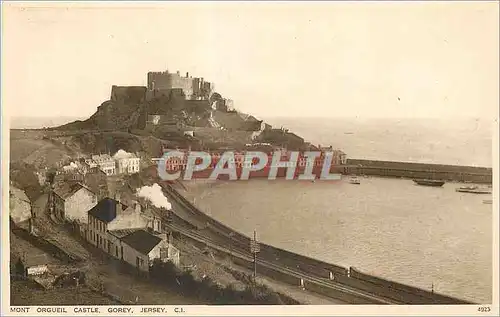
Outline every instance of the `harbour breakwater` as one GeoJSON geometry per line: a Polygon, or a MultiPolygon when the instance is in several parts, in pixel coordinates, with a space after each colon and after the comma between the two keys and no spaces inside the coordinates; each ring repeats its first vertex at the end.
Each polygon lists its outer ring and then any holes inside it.
{"type": "MultiPolygon", "coordinates": [[[[357,159],[347,159],[345,164],[334,164],[328,168],[329,173],[335,173],[347,175],[366,175],[384,177],[422,179],[426,179],[487,184],[492,184],[492,168],[482,167],[451,165],[388,161],[357,159]]],[[[271,166],[267,165],[263,169],[249,172],[248,178],[269,178],[271,166]]],[[[209,179],[214,171],[214,166],[198,171],[192,173],[192,179],[209,179]]],[[[315,162],[312,168],[312,173],[317,180],[323,172],[323,167],[320,162],[315,162]]],[[[278,167],[276,173],[276,178],[283,178],[287,177],[288,167],[278,167]]],[[[293,175],[293,179],[299,179],[299,175],[304,174],[305,166],[299,164],[295,169],[293,175]]],[[[240,179],[243,171],[242,166],[236,165],[236,179],[240,179]]],[[[217,180],[229,180],[229,174],[222,174],[217,176],[217,180]]],[[[184,169],[180,169],[180,177],[183,178],[184,169]]]]}
{"type": "Polygon", "coordinates": [[[434,164],[388,161],[357,159],[347,159],[347,166],[343,168],[343,174],[365,175],[387,177],[427,179],[487,184],[492,184],[492,168],[468,166],[434,164]]]}
{"type": "MultiPolygon", "coordinates": [[[[436,293],[431,290],[426,290],[388,280],[384,278],[361,272],[353,268],[347,268],[315,259],[261,243],[258,258],[268,262],[315,277],[350,287],[354,289],[375,295],[403,304],[471,304],[467,301],[436,293]]],[[[178,201],[188,208],[198,224],[207,224],[200,230],[207,229],[221,237],[220,242],[226,246],[230,245],[232,249],[243,250],[249,254],[250,238],[233,230],[202,212],[169,184],[164,184],[163,186],[169,197],[178,201]]],[[[339,291],[333,289],[320,284],[303,281],[292,275],[284,277],[282,273],[278,274],[269,270],[263,270],[261,273],[286,283],[303,287],[317,293],[339,299],[339,291]]],[[[241,266],[248,267],[248,262],[241,266]]],[[[349,302],[357,303],[352,298],[349,302]]]]}

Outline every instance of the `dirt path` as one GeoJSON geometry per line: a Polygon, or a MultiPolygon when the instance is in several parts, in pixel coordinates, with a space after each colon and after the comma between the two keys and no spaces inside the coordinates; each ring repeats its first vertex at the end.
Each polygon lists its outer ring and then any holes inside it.
{"type": "Polygon", "coordinates": [[[73,254],[82,259],[89,259],[90,256],[87,250],[80,245],[66,230],[55,224],[52,219],[50,219],[46,211],[48,199],[48,194],[42,194],[33,204],[33,212],[35,216],[35,227],[39,230],[38,234],[67,252],[73,254]]]}

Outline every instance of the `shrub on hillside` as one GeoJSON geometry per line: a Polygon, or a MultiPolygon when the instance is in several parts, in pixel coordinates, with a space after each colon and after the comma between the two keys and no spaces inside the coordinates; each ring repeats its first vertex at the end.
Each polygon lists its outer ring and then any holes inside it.
{"type": "Polygon", "coordinates": [[[31,165],[24,163],[17,162],[15,163],[11,163],[10,168],[10,179],[13,185],[20,189],[25,191],[27,195],[32,202],[36,200],[42,193],[42,188],[39,183],[35,168],[31,165]]]}
{"type": "Polygon", "coordinates": [[[177,291],[186,296],[199,298],[216,304],[227,305],[245,305],[252,304],[269,305],[300,304],[292,299],[283,300],[281,295],[272,291],[263,285],[258,285],[250,284],[242,291],[235,290],[232,286],[224,287],[220,286],[209,277],[205,277],[200,281],[195,279],[190,270],[181,271],[171,262],[164,263],[156,261],[150,271],[150,276],[157,282],[177,291]]]}

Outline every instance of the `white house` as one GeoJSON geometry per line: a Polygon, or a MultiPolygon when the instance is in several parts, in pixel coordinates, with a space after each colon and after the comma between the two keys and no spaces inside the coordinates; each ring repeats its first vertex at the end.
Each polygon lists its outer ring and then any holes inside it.
{"type": "Polygon", "coordinates": [[[339,150],[333,150],[334,158],[334,163],[338,165],[343,165],[347,164],[347,157],[345,153],[343,151],[339,150]]]}
{"type": "Polygon", "coordinates": [[[140,158],[133,153],[129,153],[122,150],[120,150],[112,157],[116,162],[117,168],[118,166],[117,173],[120,174],[132,174],[140,172],[140,158]]]}
{"type": "Polygon", "coordinates": [[[112,157],[110,155],[106,154],[102,154],[100,155],[93,155],[92,157],[92,161],[94,161],[106,174],[107,175],[115,175],[116,173],[116,164],[112,157]]]}
{"type": "Polygon", "coordinates": [[[97,196],[91,189],[80,183],[61,183],[54,188],[51,197],[52,206],[54,215],[55,215],[61,219],[74,220],[79,221],[83,223],[87,223],[87,211],[97,204],[97,196]]]}

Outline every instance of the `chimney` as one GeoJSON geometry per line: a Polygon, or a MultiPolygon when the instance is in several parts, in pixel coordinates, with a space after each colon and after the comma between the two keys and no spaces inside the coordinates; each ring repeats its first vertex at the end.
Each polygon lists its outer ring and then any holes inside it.
{"type": "Polygon", "coordinates": [[[29,229],[29,233],[30,235],[34,235],[34,228],[33,219],[31,216],[28,221],[29,229]]]}
{"type": "Polygon", "coordinates": [[[163,240],[167,240],[166,241],[170,242],[168,235],[165,233],[160,233],[158,234],[155,235],[163,240]]]}
{"type": "Polygon", "coordinates": [[[157,218],[154,218],[154,230],[158,232],[162,232],[161,219],[157,218]]]}
{"type": "Polygon", "coordinates": [[[121,207],[121,199],[120,194],[117,190],[117,192],[115,192],[115,199],[117,203],[116,202],[115,210],[117,216],[120,211],[121,207]]]}
{"type": "Polygon", "coordinates": [[[186,78],[189,78],[189,72],[186,72],[186,78]]]}

